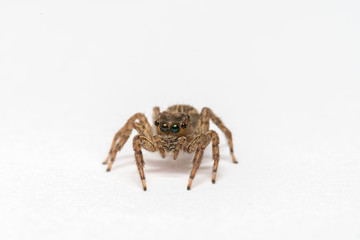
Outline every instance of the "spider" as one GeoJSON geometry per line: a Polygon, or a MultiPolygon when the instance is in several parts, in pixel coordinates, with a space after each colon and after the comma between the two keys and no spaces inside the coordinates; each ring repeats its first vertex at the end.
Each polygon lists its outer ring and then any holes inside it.
{"type": "Polygon", "coordinates": [[[107,171],[110,172],[117,153],[120,151],[130,136],[134,127],[138,133],[133,139],[133,147],[135,155],[136,164],[140,175],[144,192],[147,189],[144,172],[144,164],[142,149],[152,152],[159,151],[163,159],[167,153],[172,154],[174,161],[181,150],[188,153],[195,153],[193,161],[193,165],[188,184],[187,190],[191,189],[192,182],[199,167],[203,156],[204,150],[212,141],[212,153],[214,162],[212,173],[212,183],[215,183],[216,174],[219,161],[219,138],[217,133],[213,130],[209,130],[209,123],[210,119],[220,128],[227,138],[233,163],[237,163],[233,150],[232,134],[229,130],[213,112],[212,110],[206,107],[199,113],[196,109],[188,105],[174,105],[169,107],[166,111],[160,112],[160,107],[153,107],[154,131],[143,113],[135,113],[120,130],[116,133],[110,148],[109,154],[103,164],[108,164],[107,171]]]}

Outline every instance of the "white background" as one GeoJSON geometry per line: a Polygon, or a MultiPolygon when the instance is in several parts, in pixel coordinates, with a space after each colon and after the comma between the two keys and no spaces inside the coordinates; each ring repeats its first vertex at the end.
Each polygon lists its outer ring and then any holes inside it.
{"type": "Polygon", "coordinates": [[[360,239],[360,131],[359,122],[360,32],[359,1],[260,1],[70,1],[26,3],[2,0],[0,9],[0,239],[180,239],[353,239],[360,239]],[[107,174],[101,162],[105,159],[114,134],[133,113],[143,112],[151,119],[152,107],[158,105],[163,109],[177,103],[191,104],[200,110],[204,106],[211,107],[233,133],[235,153],[239,161],[238,165],[232,164],[227,144],[221,134],[221,158],[216,185],[211,184],[211,152],[208,148],[190,192],[186,190],[192,156],[183,154],[177,161],[160,158],[158,154],[144,153],[148,191],[142,191],[130,141],[119,154],[111,172],[107,174]]]}

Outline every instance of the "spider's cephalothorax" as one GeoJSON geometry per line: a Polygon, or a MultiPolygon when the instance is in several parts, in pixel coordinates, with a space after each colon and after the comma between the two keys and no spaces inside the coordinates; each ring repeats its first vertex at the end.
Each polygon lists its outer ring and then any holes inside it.
{"type": "Polygon", "coordinates": [[[193,161],[193,168],[191,172],[187,189],[190,190],[192,181],[201,162],[204,150],[209,143],[212,142],[213,159],[214,161],[212,178],[212,182],[215,183],[216,173],[218,167],[219,157],[219,139],[218,134],[214,131],[209,129],[209,123],[210,119],[224,132],[229,144],[233,162],[237,164],[233,151],[232,137],[231,132],[227,129],[219,118],[208,108],[203,108],[200,114],[195,108],[188,105],[175,105],[170,107],[165,111],[161,112],[158,107],[154,107],[154,124],[155,132],[151,127],[144,114],[138,113],[132,116],[127,122],[124,127],[117,132],[112,143],[108,156],[103,164],[108,164],[107,171],[110,171],[118,151],[120,151],[135,127],[138,133],[133,139],[133,146],[136,162],[142,182],[143,188],[146,191],[146,186],[144,172],[143,168],[144,164],[143,156],[141,150],[142,148],[152,152],[159,151],[163,158],[166,153],[171,153],[174,159],[177,158],[179,151],[184,151],[188,153],[195,153],[193,161]]]}
{"type": "Polygon", "coordinates": [[[165,111],[155,116],[154,126],[155,125],[156,132],[165,151],[169,152],[173,152],[178,144],[182,137],[187,135],[190,128],[190,118],[188,114],[177,112],[165,111]]]}

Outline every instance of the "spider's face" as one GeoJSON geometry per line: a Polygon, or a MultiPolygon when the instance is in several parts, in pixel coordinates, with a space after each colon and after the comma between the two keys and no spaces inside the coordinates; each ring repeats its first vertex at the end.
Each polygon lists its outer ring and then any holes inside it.
{"type": "Polygon", "coordinates": [[[175,135],[182,136],[186,134],[187,130],[189,128],[190,120],[190,116],[184,113],[176,113],[165,111],[158,115],[154,123],[155,126],[158,134],[175,135]]]}

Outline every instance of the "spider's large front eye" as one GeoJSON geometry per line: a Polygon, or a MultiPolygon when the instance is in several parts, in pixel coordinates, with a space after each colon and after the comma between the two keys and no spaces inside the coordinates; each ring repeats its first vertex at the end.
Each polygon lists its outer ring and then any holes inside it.
{"type": "Polygon", "coordinates": [[[180,131],[180,127],[176,124],[173,124],[170,128],[171,132],[176,133],[178,133],[180,131]]]}
{"type": "Polygon", "coordinates": [[[164,123],[160,126],[160,130],[163,132],[167,132],[168,130],[168,125],[165,123],[164,123]]]}

